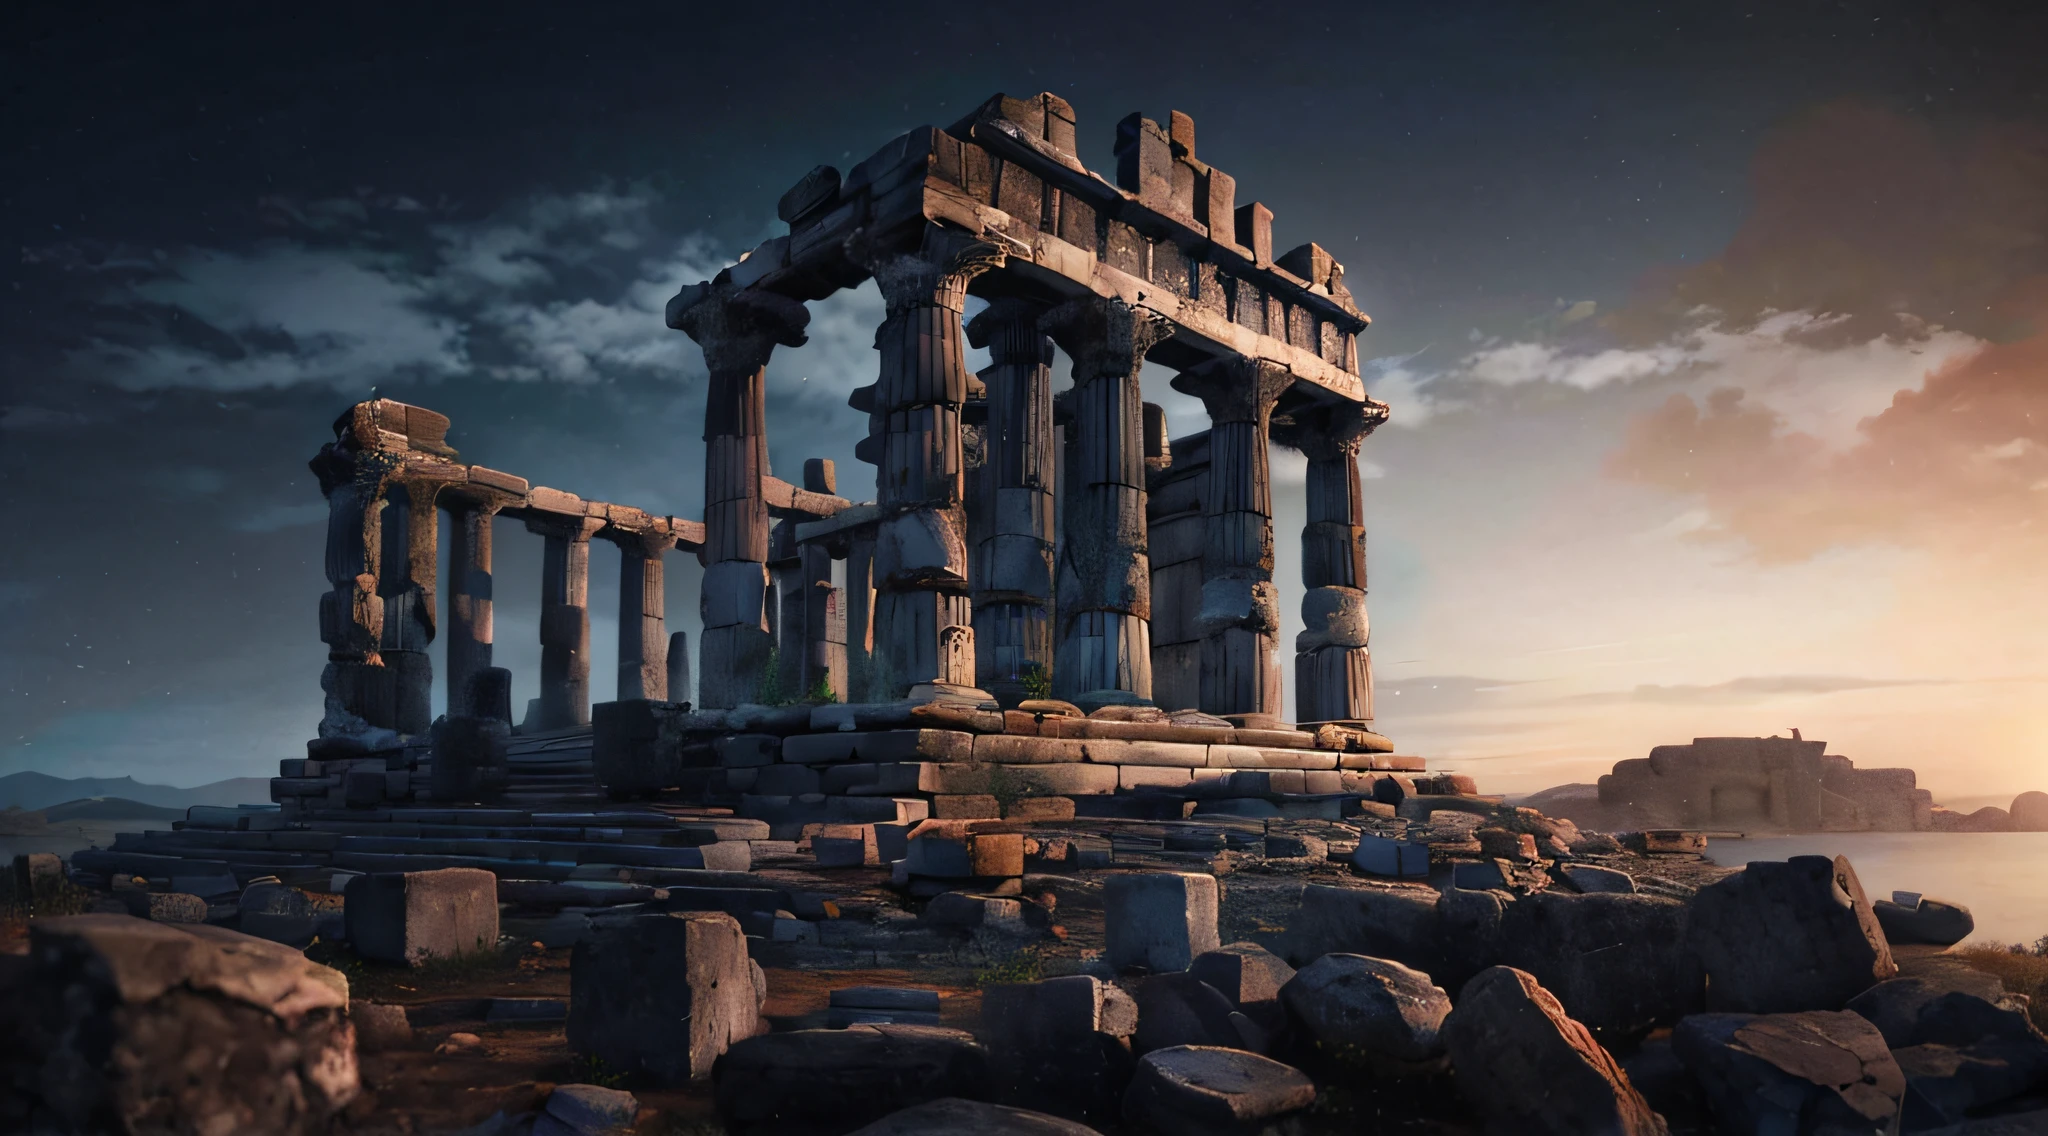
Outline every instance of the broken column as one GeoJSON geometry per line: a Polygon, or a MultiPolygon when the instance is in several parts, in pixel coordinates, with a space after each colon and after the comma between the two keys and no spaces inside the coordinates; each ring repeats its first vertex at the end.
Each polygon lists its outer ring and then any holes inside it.
{"type": "Polygon", "coordinates": [[[530,531],[544,536],[540,637],[542,646],[539,709],[533,727],[544,731],[590,724],[588,583],[589,539],[606,522],[601,518],[530,514],[526,522],[530,531]]]}
{"type": "Polygon", "coordinates": [[[428,651],[435,635],[436,609],[435,598],[438,551],[438,514],[434,500],[444,481],[406,477],[387,486],[381,520],[384,551],[380,559],[378,588],[385,607],[380,653],[391,680],[393,727],[403,734],[425,735],[432,721],[431,697],[432,665],[428,651]]]}
{"type": "Polygon", "coordinates": [[[928,225],[915,254],[868,249],[850,249],[872,271],[885,299],[888,313],[875,338],[881,357],[878,381],[868,394],[872,428],[865,451],[878,460],[877,501],[885,515],[877,530],[873,576],[876,600],[872,621],[875,658],[886,659],[894,674],[887,690],[868,690],[868,699],[894,698],[924,683],[975,690],[975,663],[965,533],[961,414],[967,391],[961,320],[969,280],[1004,261],[1000,249],[949,230],[928,225]]]}
{"type": "Polygon", "coordinates": [[[1179,374],[1172,385],[1202,399],[1211,417],[1207,490],[1203,495],[1202,594],[1197,626],[1203,635],[1200,664],[1200,709],[1213,714],[1254,717],[1267,726],[1281,718],[1281,683],[1275,654],[1279,629],[1278,594],[1271,577],[1274,563],[1269,447],[1270,413],[1277,399],[1292,385],[1293,377],[1279,365],[1259,359],[1223,358],[1179,374]]]}
{"type": "Polygon", "coordinates": [[[391,731],[393,724],[391,679],[381,656],[385,607],[378,588],[383,549],[381,507],[387,479],[399,464],[395,455],[379,451],[363,452],[351,443],[347,414],[337,424],[338,441],[325,445],[311,464],[330,509],[324,563],[331,589],[320,597],[321,638],[329,647],[329,661],[321,678],[327,709],[320,726],[320,739],[339,742],[375,730],[391,731]]]}
{"type": "Polygon", "coordinates": [[[673,537],[654,531],[632,532],[607,529],[602,533],[620,549],[617,700],[662,700],[668,695],[667,656],[668,641],[665,627],[664,552],[674,544],[673,537]]]}
{"type": "Polygon", "coordinates": [[[988,413],[983,498],[972,505],[988,521],[978,557],[974,610],[979,685],[1010,706],[1025,697],[1025,677],[1035,670],[1049,673],[1054,665],[1051,614],[1053,593],[1055,456],[1051,386],[1052,341],[1037,327],[1044,309],[1021,300],[1005,299],[993,303],[967,326],[970,343],[989,350],[992,364],[978,374],[987,386],[988,413]]]}
{"type": "Polygon", "coordinates": [[[499,507],[493,502],[462,500],[450,505],[450,528],[447,666],[447,701],[450,716],[473,714],[465,699],[472,676],[493,665],[492,522],[499,507]]]}
{"type": "MultiPolygon", "coordinates": [[[[814,542],[800,545],[804,640],[802,662],[802,680],[805,696],[823,687],[838,701],[848,701],[847,634],[843,595],[832,583],[832,552],[826,544],[814,542]]],[[[804,489],[810,493],[837,494],[835,463],[829,459],[807,459],[804,466],[804,489]]]]}
{"type": "Polygon", "coordinates": [[[1298,722],[1369,722],[1374,715],[1366,595],[1366,561],[1361,488],[1356,459],[1360,444],[1388,416],[1384,404],[1369,402],[1328,404],[1297,414],[1280,439],[1308,457],[1302,573],[1305,590],[1301,608],[1305,626],[1296,643],[1296,714],[1298,722]]]}
{"type": "Polygon", "coordinates": [[[1047,314],[1042,325],[1074,361],[1072,483],[1060,541],[1059,634],[1053,679],[1056,694],[1071,701],[1148,703],[1151,693],[1149,626],[1150,596],[1145,517],[1146,481],[1139,372],[1146,352],[1171,334],[1171,326],[1159,316],[1117,300],[1091,297],[1067,302],[1047,314]]]}
{"type": "Polygon", "coordinates": [[[728,283],[715,282],[688,286],[668,303],[667,324],[686,333],[702,347],[709,375],[706,416],[705,539],[701,610],[704,625],[699,700],[704,707],[730,708],[755,697],[772,646],[766,609],[769,520],[762,482],[769,470],[765,428],[765,367],[776,345],[801,346],[810,314],[801,303],[764,290],[733,290],[728,283]]]}
{"type": "Polygon", "coordinates": [[[691,670],[687,632],[678,631],[670,634],[666,662],[667,700],[674,703],[689,703],[692,699],[691,670]]]}

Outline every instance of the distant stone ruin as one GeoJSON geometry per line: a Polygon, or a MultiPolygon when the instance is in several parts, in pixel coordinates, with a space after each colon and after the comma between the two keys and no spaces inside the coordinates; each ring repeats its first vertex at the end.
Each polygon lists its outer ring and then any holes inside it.
{"type": "Polygon", "coordinates": [[[1620,761],[1597,782],[1600,805],[1635,810],[1657,823],[1693,828],[1770,829],[1792,832],[1851,831],[1918,831],[1932,828],[1933,795],[1916,787],[1914,770],[1901,768],[1857,769],[1847,757],[1826,754],[1826,743],[1793,738],[1695,738],[1691,744],[1656,746],[1647,758],[1620,761]]]}

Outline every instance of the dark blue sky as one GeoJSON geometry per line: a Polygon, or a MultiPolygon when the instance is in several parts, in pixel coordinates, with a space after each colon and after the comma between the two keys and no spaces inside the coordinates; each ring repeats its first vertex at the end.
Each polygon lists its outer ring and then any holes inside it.
{"type": "MultiPolygon", "coordinates": [[[[1625,310],[1674,274],[1718,257],[1756,212],[1751,165],[1762,141],[1824,105],[1852,103],[1952,138],[1994,123],[2042,124],[2041,57],[2048,21],[2033,4],[1757,3],[1174,4],[146,5],[26,4],[8,16],[0,72],[0,222],[17,252],[0,270],[0,489],[12,531],[0,552],[0,773],[30,767],[183,782],[265,770],[317,720],[320,501],[304,465],[339,409],[375,389],[451,413],[465,456],[587,495],[699,516],[701,362],[653,317],[665,295],[774,232],[774,200],[813,164],[852,165],[910,126],[953,121],[993,92],[1055,91],[1077,108],[1084,159],[1107,170],[1114,122],[1129,111],[1191,113],[1201,155],[1275,210],[1278,248],[1315,239],[1348,265],[1347,284],[1376,322],[1363,353],[1451,369],[1479,343],[1552,341],[1575,312],[1625,310]]],[[[872,296],[858,293],[815,306],[814,343],[771,369],[776,463],[834,454],[857,490],[844,392],[871,371],[872,296]]],[[[1515,423],[1596,423],[1613,434],[1641,400],[1586,405],[1531,395],[1586,385],[1546,377],[1475,436],[1407,439],[1422,469],[1454,444],[1532,456],[1547,443],[1515,423]]],[[[1425,594],[1446,572],[1397,516],[1387,518],[1380,587],[1425,594]]],[[[507,663],[522,666],[528,542],[506,533],[499,640],[507,663]]],[[[1401,600],[1376,600],[1389,662],[1432,654],[1401,636],[1401,600]]],[[[671,611],[682,626],[695,606],[692,569],[671,570],[671,611]]],[[[1988,318],[1965,312],[1949,324],[1989,336],[1988,318]]]]}

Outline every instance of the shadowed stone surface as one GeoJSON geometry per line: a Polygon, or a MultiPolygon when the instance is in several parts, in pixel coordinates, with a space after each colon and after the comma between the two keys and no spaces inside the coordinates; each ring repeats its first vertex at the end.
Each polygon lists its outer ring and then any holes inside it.
{"type": "Polygon", "coordinates": [[[1784,862],[1754,861],[1742,872],[1701,889],[1692,906],[1688,943],[1706,976],[1706,1008],[1720,1012],[1773,1013],[1837,1009],[1861,991],[1898,973],[1885,937],[1846,857],[1801,856],[1784,862]]]}
{"type": "Polygon", "coordinates": [[[1334,1054],[1357,1054],[1366,1058],[1405,1063],[1427,1062],[1443,1055],[1439,1030],[1452,1005],[1447,995],[1423,973],[1392,961],[1353,954],[1330,954],[1301,969],[1279,994],[1289,1013],[1319,1045],[1334,1054]]]}
{"type": "Polygon", "coordinates": [[[1485,1119],[1489,1134],[1660,1136],[1667,1130],[1605,1048],[1526,972],[1497,966],[1481,973],[1465,986],[1442,1031],[1463,1096],[1485,1119]]]}
{"type": "Polygon", "coordinates": [[[1315,1085],[1304,1073],[1290,1066],[1241,1050],[1214,1047],[1184,1046],[1155,1051],[1142,1059],[1124,1101],[1125,1120],[1157,1133],[1205,1136],[1256,1132],[1270,1120],[1306,1107],[1315,1100],[1315,1085]]]}
{"type": "Polygon", "coordinates": [[[1697,1078],[1711,1109],[1725,1130],[1747,1132],[1882,1131],[1895,1120],[1905,1088],[1905,1078],[1877,1029],[1858,1015],[1844,1011],[1816,1011],[1790,1014],[1762,1015],[1713,1013],[1691,1016],[1680,1023],[1674,1033],[1674,1049],[1697,1078]]]}
{"type": "Polygon", "coordinates": [[[756,1035],[764,1028],[759,1016],[755,976],[739,921],[722,912],[680,912],[641,916],[622,926],[579,940],[572,953],[570,1009],[566,1032],[571,1050],[596,1057],[615,1070],[645,1072],[663,1082],[676,1083],[710,1075],[714,1061],[735,1042],[756,1035]]]}

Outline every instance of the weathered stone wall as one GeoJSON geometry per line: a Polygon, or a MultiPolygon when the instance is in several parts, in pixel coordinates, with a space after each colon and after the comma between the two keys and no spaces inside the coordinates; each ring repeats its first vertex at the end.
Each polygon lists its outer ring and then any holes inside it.
{"type": "Polygon", "coordinates": [[[1647,758],[1620,761],[1598,783],[1602,805],[1631,808],[1649,820],[1678,826],[1780,829],[1790,831],[1913,831],[1928,828],[1932,796],[1916,787],[1914,773],[1907,769],[1857,770],[1848,758],[1825,754],[1826,742],[1774,738],[1697,738],[1689,745],[1655,746],[1647,758]]]}

